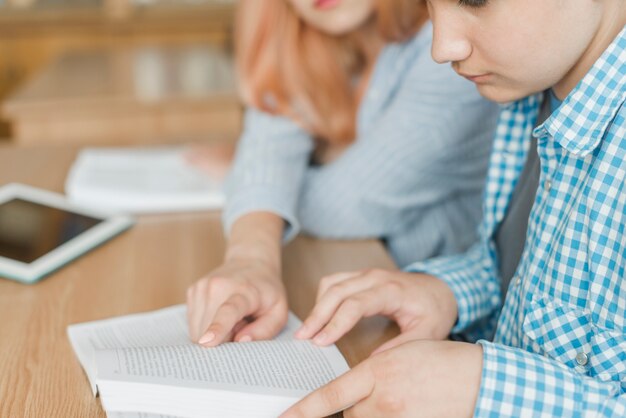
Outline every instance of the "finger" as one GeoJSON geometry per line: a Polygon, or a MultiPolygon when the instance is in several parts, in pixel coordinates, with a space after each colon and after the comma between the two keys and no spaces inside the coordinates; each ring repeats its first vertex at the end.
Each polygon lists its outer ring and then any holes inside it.
{"type": "Polygon", "coordinates": [[[361,318],[375,315],[384,310],[385,304],[385,300],[380,295],[376,288],[372,288],[349,298],[342,302],[332,317],[319,333],[314,336],[313,342],[318,345],[328,345],[335,342],[356,325],[361,318]]]}
{"type": "Polygon", "coordinates": [[[232,334],[233,337],[239,333],[245,326],[249,324],[249,321],[245,319],[244,319],[240,321],[233,327],[232,334]]]}
{"type": "Polygon", "coordinates": [[[373,397],[378,396],[378,392],[374,395],[363,399],[353,406],[343,411],[343,418],[387,418],[391,416],[397,416],[397,414],[391,415],[389,411],[382,412],[379,407],[380,402],[377,402],[373,397]]]}
{"type": "Polygon", "coordinates": [[[199,340],[199,343],[208,347],[215,346],[223,342],[228,334],[232,331],[234,326],[243,319],[250,313],[250,303],[243,295],[235,294],[229,298],[218,307],[211,321],[206,321],[209,325],[199,340]]]}
{"type": "Polygon", "coordinates": [[[279,304],[266,313],[259,316],[245,326],[238,332],[236,334],[234,340],[240,342],[266,340],[271,339],[277,335],[284,327],[287,321],[288,316],[287,307],[283,304],[279,304]]]}
{"type": "Polygon", "coordinates": [[[340,376],[333,381],[311,393],[284,412],[279,418],[289,418],[324,417],[345,409],[368,397],[374,389],[374,379],[368,368],[362,364],[340,376]]]}
{"type": "Polygon", "coordinates": [[[190,288],[188,295],[188,313],[189,333],[192,341],[197,342],[201,335],[202,331],[202,321],[206,311],[208,302],[205,297],[206,290],[206,284],[204,281],[200,281],[190,288]]]}
{"type": "Polygon", "coordinates": [[[370,356],[373,356],[382,352],[393,348],[408,342],[413,341],[420,338],[419,337],[409,332],[401,334],[394,338],[388,341],[380,346],[371,353],[370,356]]]}
{"type": "Polygon", "coordinates": [[[296,333],[296,337],[300,339],[308,339],[317,334],[322,327],[326,325],[333,316],[340,305],[344,300],[351,296],[367,289],[374,285],[376,278],[369,276],[357,276],[339,283],[331,287],[317,303],[310,314],[305,320],[302,326],[296,333]]]}
{"type": "Polygon", "coordinates": [[[343,272],[330,275],[326,276],[321,279],[319,283],[318,290],[316,298],[316,303],[324,295],[329,288],[341,282],[351,278],[357,277],[363,274],[359,271],[354,271],[350,272],[343,272]]]}
{"type": "Polygon", "coordinates": [[[376,406],[372,401],[370,396],[362,400],[358,403],[351,407],[343,411],[343,418],[386,418],[390,415],[385,416],[378,413],[376,406]]]}
{"type": "Polygon", "coordinates": [[[186,295],[186,315],[188,327],[188,331],[189,337],[191,341],[196,341],[195,328],[193,322],[194,315],[195,311],[195,306],[192,302],[193,298],[193,289],[191,286],[187,288],[186,295]]]}

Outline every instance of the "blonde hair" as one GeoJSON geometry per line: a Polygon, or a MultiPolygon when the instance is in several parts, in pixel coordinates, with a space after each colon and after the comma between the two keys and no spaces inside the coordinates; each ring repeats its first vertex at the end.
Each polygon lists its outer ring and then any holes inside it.
{"type": "MultiPolygon", "coordinates": [[[[364,42],[359,42],[359,32],[340,37],[326,34],[309,25],[298,16],[287,0],[239,0],[236,25],[236,46],[237,69],[241,93],[245,103],[271,113],[285,115],[295,120],[317,137],[332,143],[349,143],[354,140],[356,132],[356,115],[359,97],[353,86],[354,77],[373,67],[373,57],[368,55],[364,42]]],[[[384,42],[402,42],[414,35],[427,19],[427,13],[423,2],[416,0],[377,0],[375,16],[377,30],[384,42]]]]}

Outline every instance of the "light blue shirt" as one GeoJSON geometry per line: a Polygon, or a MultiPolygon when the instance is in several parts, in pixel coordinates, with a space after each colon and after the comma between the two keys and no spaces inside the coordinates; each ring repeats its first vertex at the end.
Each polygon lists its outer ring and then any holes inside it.
{"type": "Polygon", "coordinates": [[[484,367],[474,417],[626,417],[626,33],[624,29],[570,94],[545,122],[534,129],[542,96],[532,96],[507,106],[500,117],[488,174],[480,241],[465,254],[415,263],[408,270],[427,272],[445,281],[455,294],[459,315],[453,333],[464,333],[472,339],[490,336],[497,321],[496,333],[492,342],[482,340],[484,367]],[[498,269],[498,254],[493,238],[508,208],[513,190],[521,174],[531,141],[531,135],[536,137],[541,169],[538,189],[530,215],[523,253],[502,307],[498,269]]]}
{"type": "Polygon", "coordinates": [[[407,43],[387,45],[381,52],[358,112],[356,141],[336,160],[323,166],[309,165],[314,145],[311,135],[287,118],[268,114],[255,109],[248,109],[234,165],[227,183],[227,200],[224,217],[226,232],[241,215],[256,211],[270,211],[283,217],[286,222],[285,241],[302,231],[318,237],[338,239],[381,238],[399,266],[436,255],[458,253],[477,241],[476,229],[481,216],[481,194],[499,107],[481,98],[472,83],[456,75],[449,65],[437,65],[431,58],[432,25],[428,24],[407,43]]]}

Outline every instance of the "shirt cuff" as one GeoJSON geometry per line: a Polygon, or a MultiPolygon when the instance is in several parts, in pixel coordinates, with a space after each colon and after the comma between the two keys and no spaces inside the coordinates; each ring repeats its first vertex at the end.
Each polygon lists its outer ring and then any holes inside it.
{"type": "Polygon", "coordinates": [[[606,402],[619,393],[619,382],[601,382],[581,374],[552,359],[520,349],[482,340],[478,342],[483,348],[483,367],[481,385],[473,417],[533,417],[538,416],[595,418],[603,409],[606,402]]]}
{"type": "Polygon", "coordinates": [[[257,186],[239,191],[228,200],[222,216],[224,231],[226,236],[228,236],[234,223],[241,217],[247,214],[255,212],[270,212],[279,216],[285,220],[285,226],[283,234],[283,243],[286,243],[293,239],[300,231],[300,225],[295,214],[295,203],[288,199],[284,198],[284,193],[278,190],[268,187],[257,186]]]}

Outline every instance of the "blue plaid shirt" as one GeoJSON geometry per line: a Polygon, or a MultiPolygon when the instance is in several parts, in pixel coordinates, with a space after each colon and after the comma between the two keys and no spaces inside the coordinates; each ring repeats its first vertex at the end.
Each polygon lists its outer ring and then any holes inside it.
{"type": "Polygon", "coordinates": [[[506,106],[502,111],[495,139],[484,197],[484,218],[480,228],[481,240],[465,254],[412,264],[408,270],[426,272],[447,281],[458,301],[459,318],[453,331],[479,340],[484,350],[482,381],[475,411],[475,417],[528,417],[547,416],[570,417],[626,417],[626,105],[626,32],[625,28],[558,109],[542,124],[534,129],[543,97],[538,94],[506,106]],[[497,255],[494,242],[494,234],[503,218],[526,159],[532,134],[537,138],[541,170],[539,186],[530,216],[525,248],[503,304],[500,297],[497,255]],[[494,334],[493,341],[484,340],[494,334]]]}

